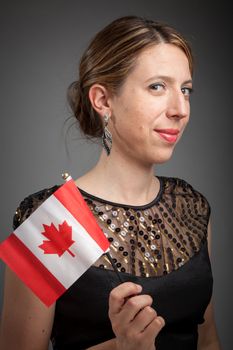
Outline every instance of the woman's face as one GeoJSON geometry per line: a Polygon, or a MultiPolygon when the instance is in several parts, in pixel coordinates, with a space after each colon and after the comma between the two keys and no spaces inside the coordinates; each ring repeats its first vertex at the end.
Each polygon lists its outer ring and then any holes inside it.
{"type": "Polygon", "coordinates": [[[115,151],[128,158],[136,160],[147,164],[162,163],[166,161],[171,157],[174,147],[179,140],[188,122],[190,113],[190,104],[189,97],[192,86],[191,77],[188,60],[183,51],[174,45],[162,43],[146,49],[138,56],[136,65],[123,84],[119,93],[110,99],[111,111],[111,121],[109,124],[109,128],[113,136],[113,145],[115,151]],[[180,132],[176,135],[162,134],[155,131],[157,129],[175,129],[180,132]]]}

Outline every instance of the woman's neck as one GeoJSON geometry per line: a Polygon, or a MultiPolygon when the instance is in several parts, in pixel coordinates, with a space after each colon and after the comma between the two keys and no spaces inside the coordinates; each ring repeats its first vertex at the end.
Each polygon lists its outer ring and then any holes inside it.
{"type": "Polygon", "coordinates": [[[140,206],[151,202],[159,192],[160,186],[159,180],[155,177],[154,172],[153,165],[147,166],[136,161],[132,162],[127,159],[120,156],[115,152],[111,152],[110,156],[107,157],[103,151],[96,165],[96,166],[83,176],[77,179],[76,182],[77,186],[87,192],[96,196],[113,202],[136,205],[140,206]]]}

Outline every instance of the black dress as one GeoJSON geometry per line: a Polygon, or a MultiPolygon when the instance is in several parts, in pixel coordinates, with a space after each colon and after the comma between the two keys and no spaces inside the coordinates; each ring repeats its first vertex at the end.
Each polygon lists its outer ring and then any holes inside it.
{"type": "MultiPolygon", "coordinates": [[[[160,191],[152,202],[143,206],[131,206],[107,201],[80,190],[106,236],[111,243],[110,252],[116,266],[123,280],[135,282],[143,286],[142,293],[151,295],[153,299],[153,306],[159,315],[165,319],[166,324],[157,337],[155,344],[157,350],[192,350],[197,349],[198,334],[197,325],[204,322],[204,313],[212,295],[213,279],[208,252],[207,239],[207,229],[210,213],[210,205],[205,197],[184,180],[177,178],[161,176],[157,176],[160,181],[160,191]]],[[[108,316],[108,300],[110,291],[120,283],[118,277],[107,258],[104,255],[92,266],[57,300],[53,328],[51,338],[55,350],[74,350],[85,349],[115,337],[108,316]]],[[[14,229],[20,224],[50,195],[60,186],[55,186],[33,194],[24,199],[20,204],[14,217],[14,229]]]]}

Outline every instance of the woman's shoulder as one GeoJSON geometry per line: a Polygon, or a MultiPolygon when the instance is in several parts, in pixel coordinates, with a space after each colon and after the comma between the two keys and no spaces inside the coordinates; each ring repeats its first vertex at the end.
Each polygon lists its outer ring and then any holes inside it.
{"type": "Polygon", "coordinates": [[[169,177],[163,176],[164,189],[164,193],[173,196],[177,196],[182,201],[186,203],[184,204],[190,205],[191,208],[195,208],[195,210],[199,215],[208,217],[209,218],[211,210],[210,204],[207,198],[203,192],[197,186],[192,184],[188,181],[182,178],[176,177],[169,177]]]}
{"type": "Polygon", "coordinates": [[[19,204],[19,205],[16,210],[13,219],[13,229],[15,229],[25,220],[50,196],[52,194],[61,186],[59,185],[54,185],[54,186],[42,189],[25,197],[19,204]]]}

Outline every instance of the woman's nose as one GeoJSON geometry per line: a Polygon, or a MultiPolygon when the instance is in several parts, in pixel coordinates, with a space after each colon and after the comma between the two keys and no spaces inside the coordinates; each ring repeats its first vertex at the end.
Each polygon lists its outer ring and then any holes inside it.
{"type": "Polygon", "coordinates": [[[171,94],[169,98],[167,112],[167,116],[169,117],[184,118],[189,116],[190,108],[188,97],[185,96],[182,92],[183,91],[176,91],[171,94]]]}

